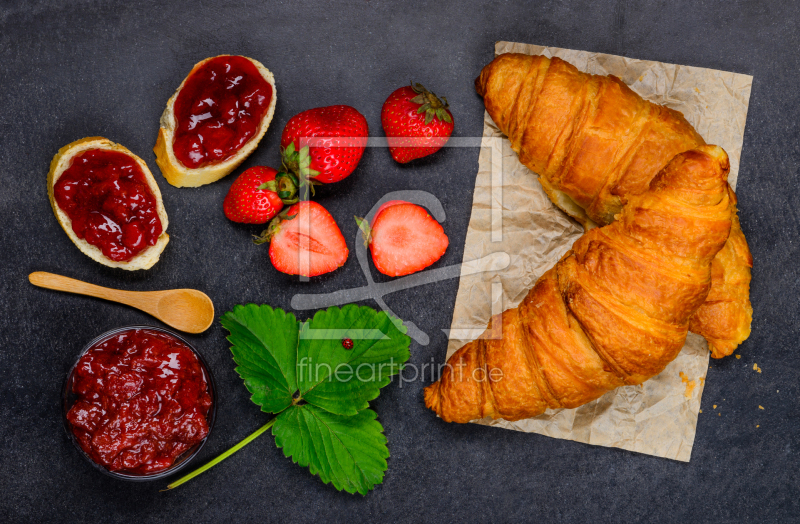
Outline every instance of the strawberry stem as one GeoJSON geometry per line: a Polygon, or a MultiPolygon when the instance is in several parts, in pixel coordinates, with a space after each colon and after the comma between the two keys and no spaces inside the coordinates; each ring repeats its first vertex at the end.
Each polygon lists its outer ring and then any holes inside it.
{"type": "Polygon", "coordinates": [[[263,426],[223,453],[206,464],[168,485],[166,489],[160,491],[165,491],[173,489],[185,483],[216,465],[235,453],[272,427],[278,417],[274,417],[263,426]]]}
{"type": "Polygon", "coordinates": [[[451,123],[452,119],[448,111],[449,105],[445,97],[439,98],[433,93],[427,90],[423,85],[412,81],[411,84],[412,90],[418,95],[409,100],[413,103],[420,104],[420,106],[417,110],[417,114],[425,112],[425,125],[429,124],[435,117],[447,123],[451,123]]]}
{"type": "Polygon", "coordinates": [[[289,205],[299,202],[299,192],[298,188],[300,185],[296,176],[290,172],[281,171],[276,174],[274,179],[260,185],[257,189],[271,191],[277,194],[284,204],[289,205]]]}
{"type": "Polygon", "coordinates": [[[253,235],[254,238],[253,243],[259,245],[269,242],[274,235],[278,232],[281,223],[285,221],[294,219],[298,214],[290,215],[288,213],[290,208],[286,208],[271,220],[267,228],[259,235],[253,235]]]}
{"type": "Polygon", "coordinates": [[[291,142],[282,152],[282,170],[289,174],[294,175],[298,186],[308,185],[313,186],[313,178],[319,175],[320,172],[311,168],[311,162],[310,149],[307,145],[298,151],[295,148],[294,142],[291,142]]]}
{"type": "Polygon", "coordinates": [[[372,231],[368,221],[366,219],[356,216],[354,216],[356,222],[360,230],[361,230],[364,242],[365,248],[369,248],[369,245],[371,242],[372,231]]]}

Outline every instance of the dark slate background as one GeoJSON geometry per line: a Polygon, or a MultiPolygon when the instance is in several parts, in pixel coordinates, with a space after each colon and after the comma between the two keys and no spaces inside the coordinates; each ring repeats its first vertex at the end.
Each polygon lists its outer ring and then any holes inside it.
{"type": "MultiPolygon", "coordinates": [[[[800,7],[792,1],[564,1],[463,3],[452,1],[417,3],[378,1],[340,2],[121,2],[4,0],[0,6],[0,378],[0,521],[299,521],[598,521],[794,521],[800,516],[797,275],[800,148],[798,142],[800,7]],[[384,482],[366,497],[337,492],[285,458],[266,434],[229,460],[174,492],[158,492],[166,483],[129,484],[102,476],[80,457],[63,432],[59,400],[63,377],[83,345],[101,332],[128,324],[158,322],[135,310],[97,300],[33,288],[26,279],[31,271],[46,270],[108,286],[136,290],[192,287],[209,293],[219,314],[240,303],[255,302],[286,308],[296,292],[322,292],[363,285],[364,278],[352,253],[357,230],[351,215],[366,213],[385,192],[403,189],[427,189],[443,202],[451,245],[439,266],[461,261],[479,150],[449,149],[405,167],[395,164],[384,149],[368,149],[357,171],[345,181],[322,190],[319,199],[338,221],[352,250],[344,268],[305,284],[274,271],[264,248],[248,241],[260,228],[233,224],[223,216],[221,203],[234,177],[197,189],[174,189],[159,174],[152,151],[165,102],[196,61],[221,53],[244,54],[261,60],[277,78],[278,102],[273,124],[259,148],[242,166],[278,165],[280,132],[289,117],[308,108],[333,104],[352,104],[366,116],[372,136],[381,136],[379,110],[388,93],[412,79],[449,98],[455,118],[455,136],[481,136],[483,107],[472,80],[491,58],[496,40],[520,41],[733,71],[754,76],[739,182],[740,216],[755,259],[752,290],[753,334],[739,350],[742,358],[711,362],[691,462],[687,464],[623,451],[473,425],[446,425],[422,406],[422,382],[388,386],[374,405],[384,426],[392,456],[384,482]],[[46,195],[45,177],[51,158],[62,145],[94,134],[122,143],[146,160],[159,182],[169,215],[171,242],[153,270],[131,273],[103,267],[77,251],[55,221],[46,195]]],[[[268,420],[251,402],[235,372],[221,326],[216,322],[205,334],[189,338],[208,359],[217,380],[220,400],[217,424],[196,465],[219,454],[268,420]]],[[[442,362],[458,281],[451,280],[387,296],[388,305],[432,335],[430,346],[412,345],[411,363],[442,362]]]]}

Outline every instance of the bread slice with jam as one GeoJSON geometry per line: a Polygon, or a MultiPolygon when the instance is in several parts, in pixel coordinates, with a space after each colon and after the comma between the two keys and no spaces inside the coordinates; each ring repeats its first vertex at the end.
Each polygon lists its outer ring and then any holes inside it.
{"type": "Polygon", "coordinates": [[[126,148],[103,137],[87,137],[71,143],[61,148],[52,160],[47,178],[48,196],[56,218],[72,242],[85,254],[94,260],[106,266],[128,270],[149,269],[158,261],[170,238],[166,232],[168,220],[160,190],[146,163],[126,148]],[[74,199],[76,209],[82,206],[83,218],[92,215],[103,221],[96,230],[119,240],[119,247],[112,246],[114,260],[104,253],[102,243],[90,243],[86,237],[93,237],[83,225],[76,227],[69,213],[58,202],[57,191],[62,195],[79,191],[78,184],[86,191],[94,191],[90,196],[74,199]],[[102,177],[105,156],[120,161],[129,183],[119,183],[117,173],[104,180],[99,180],[88,170],[97,170],[102,177]],[[79,165],[87,175],[67,186],[68,182],[74,178],[75,171],[68,171],[76,163],[86,163],[90,157],[100,157],[86,167],[79,165]],[[138,223],[142,221],[136,213],[142,214],[140,207],[146,207],[149,227],[138,223]],[[141,238],[128,241],[132,230],[134,238],[138,232],[146,237],[143,242],[141,238]],[[119,218],[120,212],[131,217],[127,222],[119,218]],[[56,189],[66,171],[68,178],[56,189]],[[109,155],[108,152],[124,155],[128,160],[121,156],[109,155]],[[100,183],[108,186],[99,188],[100,183]],[[126,252],[132,255],[125,258],[126,252]],[[98,209],[89,209],[92,205],[98,209]]]}
{"type": "Polygon", "coordinates": [[[160,120],[160,130],[154,150],[158,165],[168,182],[177,187],[197,187],[217,181],[230,173],[253,152],[266,132],[273,117],[277,95],[273,74],[259,62],[247,57],[232,55],[222,55],[206,59],[196,64],[169,100],[160,120]]]}

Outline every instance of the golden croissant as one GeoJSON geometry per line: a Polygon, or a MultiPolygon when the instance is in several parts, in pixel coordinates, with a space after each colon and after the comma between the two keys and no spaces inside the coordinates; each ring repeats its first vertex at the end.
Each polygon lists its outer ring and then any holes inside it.
{"type": "Polygon", "coordinates": [[[590,401],[619,386],[640,383],[662,371],[683,347],[692,316],[706,299],[712,284],[712,261],[728,239],[732,224],[733,200],[726,181],[729,168],[727,153],[717,146],[702,145],[674,157],[639,194],[630,194],[612,224],[587,231],[552,269],[543,275],[519,306],[493,318],[485,335],[461,348],[449,360],[440,380],[425,389],[425,404],[447,422],[465,422],[484,417],[518,420],[541,414],[548,408],[573,408],[590,401]]]}
{"type": "MultiPolygon", "coordinates": [[[[644,100],[616,77],[585,74],[561,59],[519,54],[502,54],[486,66],[476,80],[476,91],[483,96],[487,111],[502,132],[507,135],[521,162],[537,174],[544,189],[555,204],[589,228],[611,223],[632,195],[644,193],[654,176],[677,154],[706,144],[700,136],[679,112],[644,100]]],[[[733,226],[729,240],[715,259],[712,269],[712,289],[706,301],[690,319],[690,329],[708,339],[713,358],[719,358],[730,354],[749,336],[752,313],[749,297],[750,271],[752,259],[734,208],[733,226]]],[[[736,202],[735,194],[730,190],[734,206],[736,202]]]]}

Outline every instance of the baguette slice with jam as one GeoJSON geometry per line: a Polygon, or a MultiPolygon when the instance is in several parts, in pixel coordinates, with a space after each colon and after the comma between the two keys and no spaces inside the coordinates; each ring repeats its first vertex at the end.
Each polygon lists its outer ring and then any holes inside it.
{"type": "Polygon", "coordinates": [[[167,232],[168,219],[158,185],[145,162],[122,145],[116,144],[103,137],[87,137],[71,143],[59,150],[52,160],[47,178],[48,196],[57,220],[73,243],[86,255],[103,265],[128,270],[148,269],[156,263],[169,240],[167,232]],[[88,191],[91,195],[72,199],[76,206],[93,217],[82,225],[74,223],[67,211],[59,204],[57,192],[64,198],[64,194],[82,191],[88,191]],[[111,257],[104,252],[103,243],[91,243],[87,240],[97,236],[98,230],[107,235],[105,240],[117,238],[118,242],[105,242],[106,249],[115,250],[111,257]],[[76,171],[68,171],[75,166],[85,175],[66,187],[76,171]],[[84,224],[96,219],[101,219],[100,225],[95,221],[92,227],[84,224]],[[66,176],[63,184],[56,188],[62,176],[66,176]],[[130,242],[131,232],[139,241],[130,242]],[[133,217],[127,220],[121,218],[124,214],[133,217]],[[103,179],[113,169],[117,169],[112,175],[103,179]],[[88,232],[91,227],[95,228],[95,232],[88,232]]]}
{"type": "Polygon", "coordinates": [[[160,130],[154,150],[158,165],[168,182],[177,187],[197,187],[217,181],[230,173],[248,156],[253,152],[264,135],[273,117],[276,101],[274,75],[258,61],[243,56],[221,55],[198,62],[168,102],[160,121],[160,130]]]}

